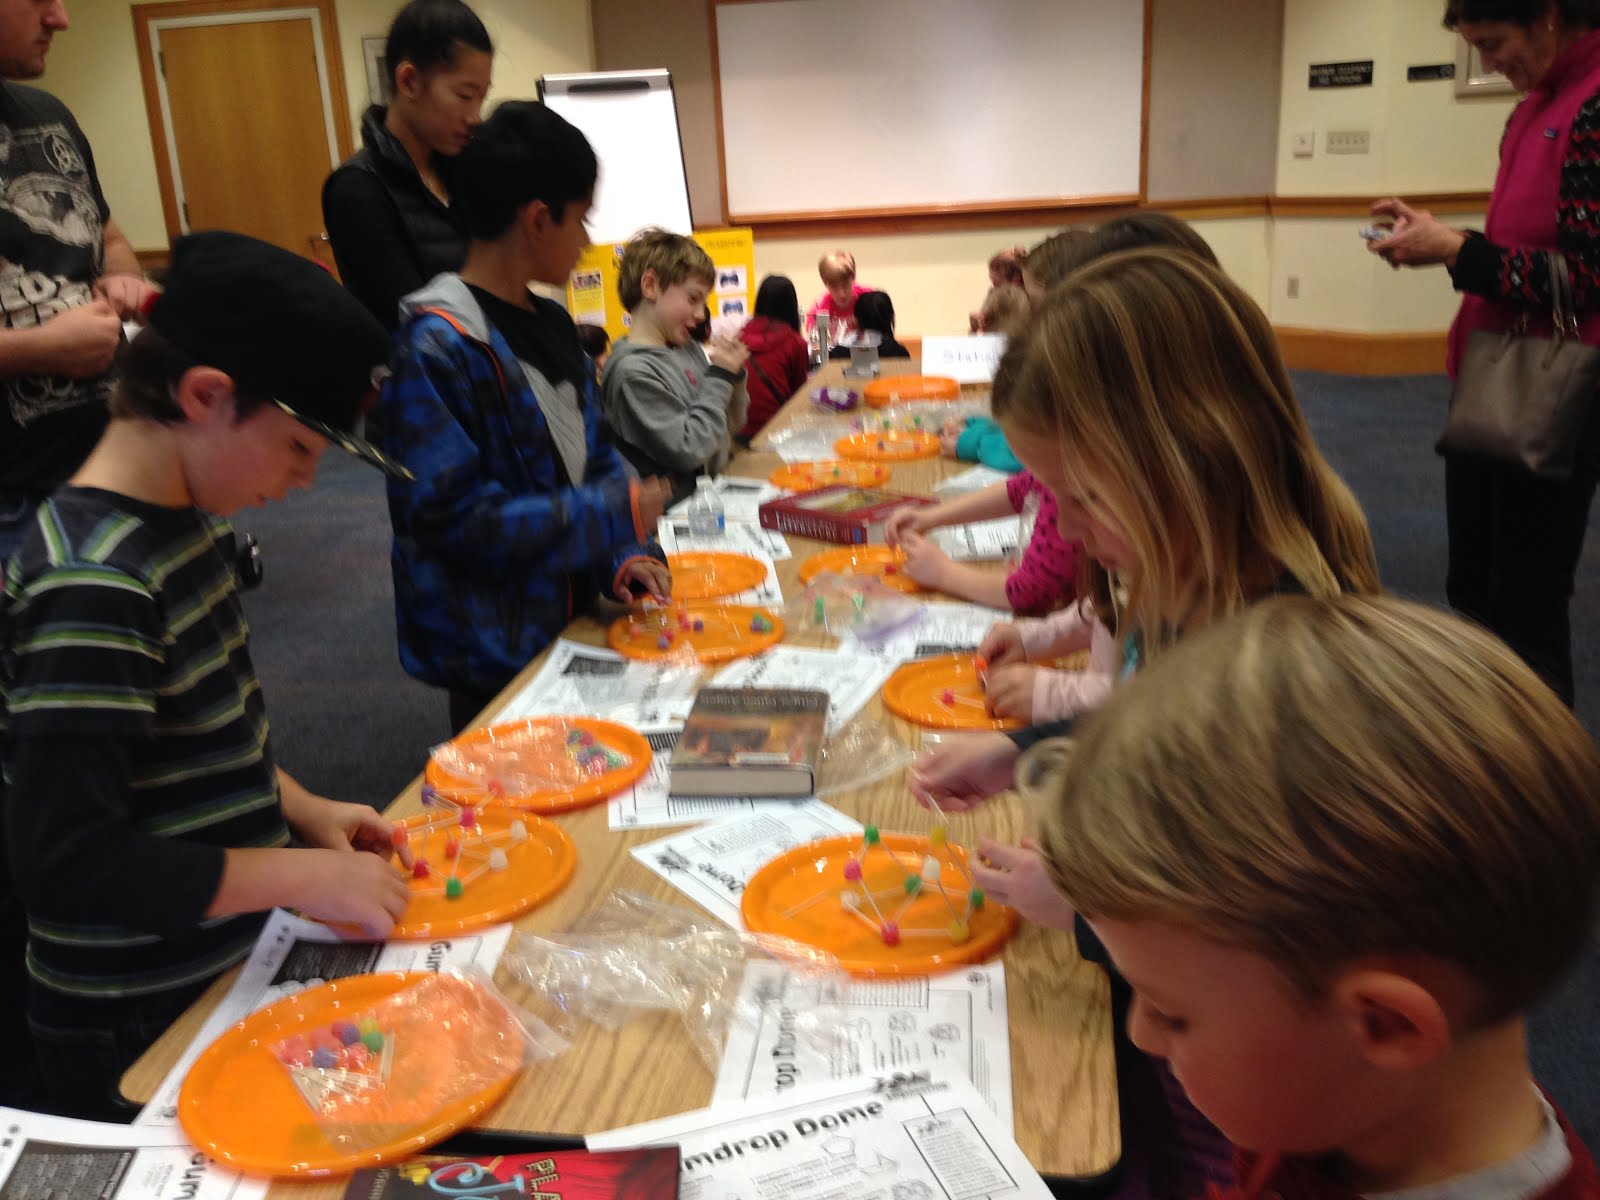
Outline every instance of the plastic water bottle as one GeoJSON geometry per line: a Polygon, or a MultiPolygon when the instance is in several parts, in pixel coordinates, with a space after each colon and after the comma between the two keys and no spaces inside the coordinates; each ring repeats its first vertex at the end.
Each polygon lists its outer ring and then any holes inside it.
{"type": "Polygon", "coordinates": [[[711,476],[699,476],[697,482],[697,490],[687,506],[687,521],[691,536],[697,538],[715,537],[725,533],[725,510],[711,476]]]}

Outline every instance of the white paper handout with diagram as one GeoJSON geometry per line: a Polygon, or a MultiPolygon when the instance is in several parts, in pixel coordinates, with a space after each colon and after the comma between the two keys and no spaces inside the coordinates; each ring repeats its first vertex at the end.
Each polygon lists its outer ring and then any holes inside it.
{"type": "Polygon", "coordinates": [[[741,986],[740,1009],[757,1015],[731,1026],[713,1093],[713,1103],[734,1103],[778,1095],[797,1086],[926,1070],[940,1076],[958,1075],[972,1082],[1008,1133],[1013,1127],[1010,1050],[1003,963],[997,962],[963,967],[940,975],[883,980],[855,979],[829,1001],[842,1009],[843,1025],[839,1041],[821,1044],[795,1037],[784,1013],[818,1005],[822,981],[788,972],[780,962],[752,961],[741,986]]]}
{"type": "Polygon", "coordinates": [[[1007,516],[961,525],[942,527],[932,531],[932,536],[937,546],[952,559],[958,561],[981,561],[1010,559],[1017,554],[1021,543],[1021,519],[1016,516],[1007,516]]]}
{"type": "Polygon", "coordinates": [[[438,971],[448,968],[477,967],[492,973],[510,938],[510,924],[496,925],[467,934],[455,934],[426,940],[381,942],[348,940],[328,926],[277,909],[272,912],[250,956],[232,986],[134,1122],[140,1126],[176,1125],[177,1099],[183,1080],[196,1057],[232,1025],[276,1000],[330,980],[381,971],[438,971]]]}
{"type": "Polygon", "coordinates": [[[990,628],[997,624],[1011,619],[1011,613],[974,604],[927,604],[924,614],[916,624],[873,647],[872,653],[898,663],[955,653],[970,654],[975,652],[990,628]]]}
{"type": "Polygon", "coordinates": [[[615,1149],[654,1144],[678,1144],[682,1160],[679,1200],[995,1200],[1048,1200],[1051,1192],[969,1082],[959,1078],[917,1072],[788,1092],[763,1105],[749,1102],[720,1103],[704,1110],[588,1137],[590,1149],[615,1149]]]}
{"type": "Polygon", "coordinates": [[[610,650],[559,638],[537,673],[492,719],[498,722],[533,716],[573,715],[604,718],[637,728],[662,726],[681,727],[693,703],[701,672],[699,668],[630,660],[610,650]]]}
{"type": "Polygon", "coordinates": [[[64,1200],[222,1200],[259,1200],[266,1195],[271,1181],[242,1177],[198,1152],[177,1128],[155,1129],[54,1117],[15,1109],[0,1109],[0,1197],[31,1200],[60,1197],[64,1200]]]}

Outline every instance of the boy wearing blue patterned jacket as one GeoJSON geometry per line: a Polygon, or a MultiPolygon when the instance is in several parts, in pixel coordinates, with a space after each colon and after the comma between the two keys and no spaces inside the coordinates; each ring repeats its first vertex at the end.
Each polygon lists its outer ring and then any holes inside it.
{"type": "Polygon", "coordinates": [[[564,285],[588,241],[585,222],[598,172],[594,152],[578,129],[538,103],[515,101],[501,104],[457,160],[450,198],[471,239],[461,273],[441,275],[403,301],[392,375],[382,390],[377,415],[379,445],[418,477],[415,485],[388,489],[394,536],[392,555],[400,655],[407,673],[449,691],[451,731],[459,731],[582,609],[603,592],[624,600],[640,592],[666,600],[671,588],[664,555],[650,537],[671,492],[665,480],[635,478],[602,433],[593,372],[564,308],[527,290],[527,280],[564,285]]]}

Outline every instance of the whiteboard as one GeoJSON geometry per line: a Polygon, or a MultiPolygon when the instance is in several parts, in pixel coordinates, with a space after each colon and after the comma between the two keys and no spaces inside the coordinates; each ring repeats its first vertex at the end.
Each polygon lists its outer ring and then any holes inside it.
{"type": "Polygon", "coordinates": [[[1144,63],[1144,5],[1134,0],[766,0],[716,5],[716,40],[729,220],[736,222],[769,214],[1137,195],[1139,191],[1144,63]]]}
{"type": "Polygon", "coordinates": [[[595,243],[624,242],[642,227],[654,225],[685,235],[692,231],[687,183],[671,76],[667,70],[632,71],[547,75],[539,79],[539,96],[547,106],[579,128],[589,140],[599,161],[599,178],[589,218],[589,234],[595,243]]]}

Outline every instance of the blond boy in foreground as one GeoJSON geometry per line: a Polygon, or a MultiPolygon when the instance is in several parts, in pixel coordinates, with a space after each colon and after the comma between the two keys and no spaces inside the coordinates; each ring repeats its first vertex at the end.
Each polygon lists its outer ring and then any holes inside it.
{"type": "Polygon", "coordinates": [[[1404,1193],[1407,1199],[1556,1200],[1600,1195],[1592,1158],[1530,1077],[1523,1014],[1559,980],[1591,936],[1600,868],[1600,759],[1590,738],[1552,692],[1495,639],[1450,615],[1392,599],[1266,600],[1163,655],[1088,725],[1045,786],[1051,802],[1040,846],[1056,884],[1088,921],[1134,989],[1129,1034],[1145,1052],[1165,1059],[1193,1102],[1237,1147],[1238,1196],[1292,1199],[1404,1193]]]}

